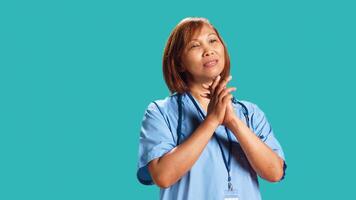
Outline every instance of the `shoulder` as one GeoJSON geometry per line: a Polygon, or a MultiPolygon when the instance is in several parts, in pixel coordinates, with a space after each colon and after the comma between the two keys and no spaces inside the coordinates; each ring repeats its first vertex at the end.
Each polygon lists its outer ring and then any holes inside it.
{"type": "Polygon", "coordinates": [[[260,106],[253,102],[246,100],[239,100],[235,98],[235,99],[233,102],[234,105],[236,110],[239,110],[243,112],[248,112],[246,113],[249,117],[254,118],[260,118],[264,116],[265,116],[265,114],[261,108],[260,107],[260,106]]]}
{"type": "Polygon", "coordinates": [[[163,113],[161,114],[168,113],[171,109],[175,109],[177,105],[177,100],[178,96],[176,93],[163,98],[157,99],[150,102],[147,107],[146,111],[148,112],[153,111],[153,112],[157,111],[163,113]]]}
{"type": "Polygon", "coordinates": [[[235,108],[239,109],[243,108],[242,109],[246,108],[249,114],[255,113],[256,112],[260,112],[262,111],[256,103],[246,100],[240,100],[236,98],[233,99],[233,104],[235,108]]]}
{"type": "Polygon", "coordinates": [[[171,95],[164,98],[154,100],[150,102],[145,111],[143,120],[143,124],[146,125],[160,127],[165,123],[170,130],[174,125],[176,117],[175,114],[178,109],[177,108],[177,95],[171,95]]]}

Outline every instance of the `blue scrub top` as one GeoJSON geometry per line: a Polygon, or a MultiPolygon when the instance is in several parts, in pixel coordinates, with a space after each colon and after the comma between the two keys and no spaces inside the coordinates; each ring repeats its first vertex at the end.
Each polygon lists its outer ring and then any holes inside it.
{"type": "MultiPolygon", "coordinates": [[[[162,156],[176,147],[177,142],[178,105],[177,101],[178,95],[176,93],[161,100],[156,100],[157,105],[153,102],[148,105],[143,117],[139,141],[138,164],[137,178],[142,184],[149,185],[154,184],[148,170],[148,163],[152,160],[162,156]]],[[[196,200],[198,199],[213,200],[223,199],[224,191],[227,190],[227,172],[219,146],[216,138],[212,137],[200,156],[192,167],[180,180],[170,187],[160,189],[160,200],[196,200]]],[[[261,199],[257,175],[251,166],[238,141],[230,130],[232,142],[231,167],[231,181],[235,190],[237,190],[240,200],[257,200],[261,199]]],[[[257,136],[284,160],[285,160],[284,154],[281,146],[275,137],[272,129],[264,113],[257,105],[247,101],[241,101],[248,109],[250,127],[257,136]]],[[[188,97],[187,93],[182,93],[182,125],[180,143],[182,143],[190,136],[203,120],[197,109],[188,97]]],[[[225,155],[228,155],[228,148],[229,144],[224,126],[219,126],[215,131],[222,145],[225,155]]],[[[234,110],[239,118],[246,123],[241,104],[233,103],[234,110]]],[[[206,116],[205,111],[199,106],[206,116]]],[[[286,163],[284,169],[286,169],[286,163]]]]}

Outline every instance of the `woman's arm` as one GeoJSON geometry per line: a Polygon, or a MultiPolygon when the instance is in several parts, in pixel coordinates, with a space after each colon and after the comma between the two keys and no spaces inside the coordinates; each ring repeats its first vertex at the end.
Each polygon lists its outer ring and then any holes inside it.
{"type": "Polygon", "coordinates": [[[201,154],[203,150],[208,143],[218,126],[223,123],[224,118],[227,105],[231,104],[232,95],[229,93],[236,88],[225,88],[227,82],[231,80],[231,76],[220,81],[220,76],[217,76],[212,83],[215,87],[219,84],[219,93],[212,94],[208,106],[206,118],[198,127],[187,140],[173,149],[162,157],[152,160],[149,164],[148,168],[154,182],[159,186],[165,188],[171,186],[176,182],[188,171],[189,171],[201,154]]]}
{"type": "Polygon", "coordinates": [[[267,180],[271,182],[277,182],[282,178],[283,174],[283,167],[284,161],[270,148],[253,133],[239,118],[235,117],[227,126],[233,133],[239,142],[249,162],[258,175],[267,180]]]}
{"type": "MultiPolygon", "coordinates": [[[[232,102],[228,102],[226,110],[226,113],[224,117],[223,124],[224,125],[231,130],[239,142],[249,162],[258,175],[267,180],[273,182],[279,181],[283,176],[283,169],[284,161],[270,148],[255,135],[236,115],[232,106],[232,102]]],[[[228,80],[217,85],[215,81],[210,85],[203,85],[204,88],[210,90],[210,94],[214,96],[218,93],[219,94],[227,92],[226,87],[227,82],[231,79],[231,75],[228,80]]],[[[207,98],[210,98],[209,94],[207,98]]]]}
{"type": "Polygon", "coordinates": [[[163,156],[155,159],[150,162],[148,166],[149,171],[154,182],[160,187],[165,188],[169,187],[178,181],[186,172],[190,170],[193,165],[199,157],[205,147],[211,138],[214,132],[218,126],[218,122],[211,118],[207,117],[198,127],[192,134],[189,138],[179,145],[163,156]]]}

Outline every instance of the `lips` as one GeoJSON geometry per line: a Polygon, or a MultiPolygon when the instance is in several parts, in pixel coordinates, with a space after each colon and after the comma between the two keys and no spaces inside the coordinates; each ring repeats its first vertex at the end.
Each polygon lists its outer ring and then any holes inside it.
{"type": "Polygon", "coordinates": [[[218,59],[213,59],[211,60],[210,60],[204,63],[203,66],[206,67],[210,67],[214,66],[218,63],[218,59]]]}

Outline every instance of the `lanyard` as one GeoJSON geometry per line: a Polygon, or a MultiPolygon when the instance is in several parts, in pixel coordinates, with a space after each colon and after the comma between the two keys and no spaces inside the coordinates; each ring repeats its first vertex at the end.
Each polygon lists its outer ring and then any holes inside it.
{"type": "MultiPolygon", "coordinates": [[[[214,133],[214,137],[215,137],[217,141],[224,160],[224,163],[228,173],[228,189],[232,191],[231,177],[230,173],[231,153],[232,143],[229,131],[225,126],[225,131],[228,137],[229,141],[229,156],[227,161],[219,140],[215,132],[214,133]]],[[[182,94],[178,94],[178,119],[177,136],[178,134],[177,145],[181,144],[180,143],[181,134],[182,120],[182,114],[183,110],[182,103],[182,94]]],[[[247,126],[250,128],[249,124],[248,111],[247,107],[241,102],[234,98],[233,97],[232,102],[236,104],[237,103],[241,105],[243,109],[242,110],[244,117],[245,117],[247,126]]],[[[204,119],[205,119],[204,113],[201,110],[197,103],[194,99],[189,92],[187,92],[188,96],[195,106],[196,108],[204,119]]]]}
{"type": "MultiPolygon", "coordinates": [[[[228,189],[231,189],[232,191],[231,176],[230,172],[231,160],[231,156],[232,142],[231,137],[229,133],[229,131],[225,126],[225,131],[229,141],[229,147],[228,156],[227,160],[223,150],[222,146],[217,136],[216,132],[214,132],[214,136],[217,141],[220,148],[220,149],[224,162],[228,175],[228,189]]],[[[199,112],[203,118],[204,119],[205,119],[205,115],[204,114],[197,103],[191,95],[192,94],[188,93],[188,96],[195,106],[196,108],[199,112]]]]}

